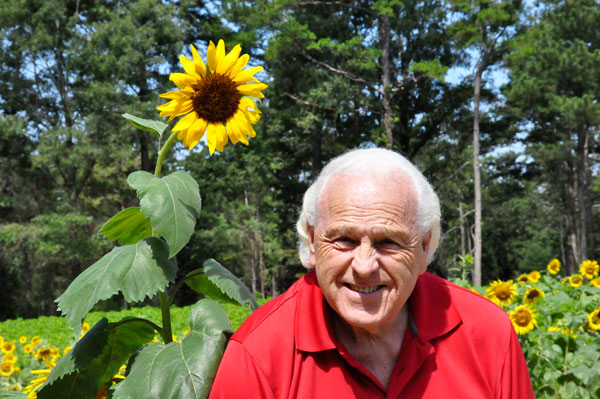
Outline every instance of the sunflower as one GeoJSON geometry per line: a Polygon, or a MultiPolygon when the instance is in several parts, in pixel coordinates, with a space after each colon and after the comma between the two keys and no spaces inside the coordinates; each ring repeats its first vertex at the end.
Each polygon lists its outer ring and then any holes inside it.
{"type": "Polygon", "coordinates": [[[589,322],[589,326],[594,330],[600,330],[600,308],[598,308],[587,315],[589,322]]]}
{"type": "Polygon", "coordinates": [[[24,348],[23,350],[25,354],[28,354],[32,352],[33,350],[34,349],[32,344],[27,344],[23,346],[25,347],[24,348]]]}
{"type": "Polygon", "coordinates": [[[597,261],[587,260],[581,263],[579,271],[581,275],[585,276],[588,280],[590,280],[597,276],[599,271],[600,267],[597,261]]]}
{"type": "Polygon", "coordinates": [[[19,339],[19,343],[21,344],[25,344],[28,340],[29,339],[25,336],[21,336],[19,339]]]}
{"type": "Polygon", "coordinates": [[[4,360],[0,365],[0,374],[4,377],[10,377],[15,371],[14,363],[10,361],[4,360]]]}
{"type": "Polygon", "coordinates": [[[574,274],[568,278],[568,281],[571,286],[576,288],[581,286],[583,282],[582,276],[579,274],[574,274]]]}
{"type": "Polygon", "coordinates": [[[4,342],[2,345],[1,349],[4,354],[8,354],[13,352],[15,350],[15,346],[13,342],[5,341],[4,342]]]}
{"type": "Polygon", "coordinates": [[[535,283],[538,282],[538,281],[541,276],[540,272],[536,270],[533,271],[529,273],[529,278],[531,281],[535,283]]]}
{"type": "Polygon", "coordinates": [[[529,274],[522,274],[517,278],[517,282],[522,283],[526,283],[530,281],[530,279],[529,274]]]}
{"type": "Polygon", "coordinates": [[[207,52],[207,65],[206,67],[196,49],[191,44],[192,60],[180,55],[180,61],[186,73],[172,73],[169,79],[180,89],[159,95],[171,101],[158,107],[161,116],[169,116],[169,122],[178,116],[184,115],[173,128],[172,131],[179,132],[177,138],[183,141],[184,146],[193,149],[207,131],[207,142],[211,156],[215,150],[222,152],[229,139],[233,144],[240,142],[249,145],[247,137],[255,137],[255,132],[252,126],[260,120],[260,112],[255,103],[250,97],[263,98],[261,91],[268,87],[254,78],[254,74],[264,69],[260,66],[244,69],[249,59],[247,54],[240,56],[241,48],[238,44],[226,55],[224,41],[220,39],[216,47],[211,40],[207,52]]]}
{"type": "Polygon", "coordinates": [[[590,281],[590,285],[594,286],[595,287],[600,288],[600,277],[596,277],[590,281]]]}
{"type": "Polygon", "coordinates": [[[14,365],[18,359],[18,358],[14,353],[10,353],[5,355],[3,360],[12,362],[14,365]]]}
{"type": "Polygon", "coordinates": [[[40,343],[41,342],[41,338],[38,336],[34,336],[31,340],[31,342],[34,347],[40,343]]]}
{"type": "Polygon", "coordinates": [[[44,360],[49,359],[52,354],[52,349],[49,347],[45,347],[47,348],[40,348],[35,354],[36,361],[37,360],[44,360]]]}
{"type": "Polygon", "coordinates": [[[51,367],[47,369],[32,370],[31,373],[38,376],[38,377],[32,380],[29,385],[24,388],[22,392],[28,394],[27,399],[37,399],[37,391],[45,382],[47,378],[51,371],[51,367]]]}
{"type": "Polygon", "coordinates": [[[536,318],[537,316],[536,312],[527,305],[521,305],[516,307],[514,311],[509,314],[512,323],[515,330],[517,334],[522,335],[526,334],[532,330],[537,324],[536,318]]]}
{"type": "Polygon", "coordinates": [[[524,295],[523,300],[525,303],[529,303],[530,304],[544,297],[545,293],[536,287],[532,287],[528,289],[527,289],[524,295]]]}
{"type": "Polygon", "coordinates": [[[547,270],[550,274],[555,275],[560,271],[561,266],[561,262],[558,259],[554,258],[556,259],[552,259],[547,266],[547,270]]]}
{"type": "Polygon", "coordinates": [[[517,295],[515,284],[510,280],[503,282],[500,280],[496,280],[490,284],[490,286],[486,291],[486,297],[496,304],[501,306],[505,306],[513,302],[517,295]]]}

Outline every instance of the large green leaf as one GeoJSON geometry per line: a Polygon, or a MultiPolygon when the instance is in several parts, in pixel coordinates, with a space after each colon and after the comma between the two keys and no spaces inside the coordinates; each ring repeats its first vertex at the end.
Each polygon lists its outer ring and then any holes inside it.
{"type": "Polygon", "coordinates": [[[153,226],[168,243],[170,252],[169,257],[173,257],[185,246],[194,232],[195,223],[201,209],[201,201],[198,184],[190,175],[183,171],[177,171],[162,178],[156,177],[148,172],[138,171],[129,175],[128,182],[137,192],[140,202],[141,209],[145,216],[149,218],[153,226]]]}
{"type": "Polygon", "coordinates": [[[152,233],[150,220],[144,216],[139,207],[132,207],[123,210],[117,214],[104,224],[101,230],[102,234],[107,238],[113,241],[118,241],[123,245],[135,244],[140,240],[145,238],[152,237],[152,233]]]}
{"type": "Polygon", "coordinates": [[[218,303],[209,299],[202,299],[192,307],[190,314],[190,325],[192,329],[181,342],[173,342],[167,345],[155,343],[144,348],[137,356],[128,377],[122,382],[116,385],[112,399],[198,399],[208,397],[219,364],[223,354],[227,340],[227,334],[234,333],[225,311],[218,303]]]}
{"type": "Polygon", "coordinates": [[[137,117],[127,113],[121,115],[139,129],[151,132],[157,133],[161,138],[168,125],[160,121],[150,120],[137,117]]]}
{"type": "Polygon", "coordinates": [[[250,307],[252,311],[256,310],[258,307],[256,300],[251,292],[246,285],[228,270],[214,259],[208,259],[203,263],[204,272],[210,281],[220,289],[226,295],[241,305],[250,307]]]}
{"type": "Polygon", "coordinates": [[[66,316],[74,330],[76,335],[79,335],[84,317],[98,301],[107,299],[121,291],[128,302],[135,302],[156,294],[159,290],[163,290],[169,283],[174,281],[177,270],[176,260],[168,260],[168,246],[160,238],[148,238],[133,245],[116,247],[94,264],[88,268],[77,277],[57,300],[59,310],[66,316]]]}
{"type": "Polygon", "coordinates": [[[107,319],[103,318],[83,337],[74,346],[57,364],[52,370],[44,385],[38,393],[38,399],[67,399],[94,398],[99,388],[107,383],[118,371],[121,365],[125,364],[130,355],[137,349],[149,342],[153,337],[155,333],[154,329],[146,323],[139,319],[126,318],[116,323],[108,323],[107,319]]]}

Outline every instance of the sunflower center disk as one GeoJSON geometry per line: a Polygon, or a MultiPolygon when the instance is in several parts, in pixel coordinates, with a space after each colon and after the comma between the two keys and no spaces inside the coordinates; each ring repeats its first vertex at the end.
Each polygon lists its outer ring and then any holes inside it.
{"type": "Polygon", "coordinates": [[[530,321],[530,315],[526,312],[521,311],[517,313],[516,317],[516,321],[518,325],[522,326],[526,326],[530,321]]]}
{"type": "Polygon", "coordinates": [[[201,118],[211,123],[223,122],[232,117],[237,111],[240,100],[240,94],[235,83],[228,77],[224,75],[215,73],[207,76],[200,81],[194,88],[196,91],[192,99],[193,108],[199,118],[201,118]]]}
{"type": "Polygon", "coordinates": [[[501,300],[505,300],[509,298],[510,297],[510,293],[508,289],[504,287],[501,287],[496,290],[496,296],[501,300]]]}

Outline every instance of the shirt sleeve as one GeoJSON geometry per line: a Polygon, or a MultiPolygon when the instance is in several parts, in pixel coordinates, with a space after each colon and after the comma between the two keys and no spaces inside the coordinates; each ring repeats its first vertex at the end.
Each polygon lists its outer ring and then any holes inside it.
{"type": "Polygon", "coordinates": [[[275,397],[269,382],[252,357],[239,341],[230,340],[218,369],[209,397],[211,399],[262,398],[269,399],[275,397]]]}
{"type": "Polygon", "coordinates": [[[533,399],[535,398],[527,365],[522,349],[515,331],[511,327],[511,336],[509,346],[502,369],[500,385],[500,394],[498,397],[502,399],[533,399]]]}

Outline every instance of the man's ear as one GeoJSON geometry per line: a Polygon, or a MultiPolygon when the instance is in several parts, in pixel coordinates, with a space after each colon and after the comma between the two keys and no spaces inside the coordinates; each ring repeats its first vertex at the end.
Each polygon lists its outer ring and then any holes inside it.
{"type": "Polygon", "coordinates": [[[314,234],[314,229],[307,221],[306,226],[306,228],[308,236],[309,242],[309,246],[310,262],[313,267],[315,267],[316,263],[315,239],[314,234]]]}

